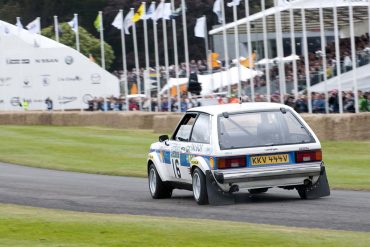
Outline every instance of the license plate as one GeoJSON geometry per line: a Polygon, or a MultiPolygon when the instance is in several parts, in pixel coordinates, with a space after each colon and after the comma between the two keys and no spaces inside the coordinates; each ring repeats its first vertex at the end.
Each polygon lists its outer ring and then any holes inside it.
{"type": "Polygon", "coordinates": [[[251,157],[251,161],[252,165],[263,165],[276,164],[280,164],[289,163],[289,155],[287,154],[276,154],[278,155],[273,155],[257,156],[253,156],[251,157]]]}

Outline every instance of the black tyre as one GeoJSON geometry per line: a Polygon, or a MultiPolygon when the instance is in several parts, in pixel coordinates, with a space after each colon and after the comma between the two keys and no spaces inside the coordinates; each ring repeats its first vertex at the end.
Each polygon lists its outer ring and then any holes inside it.
{"type": "Polygon", "coordinates": [[[192,179],[193,195],[196,202],[200,205],[204,205],[209,203],[208,201],[208,197],[206,183],[206,179],[204,174],[199,168],[195,168],[194,173],[193,171],[192,179]]]}
{"type": "Polygon", "coordinates": [[[260,188],[256,189],[250,189],[248,190],[250,194],[254,195],[255,194],[259,194],[264,193],[268,191],[268,188],[260,188]]]}
{"type": "Polygon", "coordinates": [[[300,186],[296,188],[298,189],[297,190],[299,195],[301,199],[306,200],[307,198],[307,193],[306,186],[300,186]]]}
{"type": "Polygon", "coordinates": [[[172,188],[170,187],[162,181],[153,163],[149,166],[148,175],[148,180],[150,195],[151,193],[152,198],[156,199],[169,198],[172,196],[172,188]]]}

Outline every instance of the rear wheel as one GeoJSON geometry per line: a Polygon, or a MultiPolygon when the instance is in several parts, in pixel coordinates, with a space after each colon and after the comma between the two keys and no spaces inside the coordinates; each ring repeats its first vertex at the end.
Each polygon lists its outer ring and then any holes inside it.
{"type": "Polygon", "coordinates": [[[195,168],[194,173],[193,171],[192,179],[193,195],[195,200],[199,205],[203,205],[208,204],[208,199],[205,176],[203,172],[198,168],[195,168]]]}
{"type": "Polygon", "coordinates": [[[171,188],[162,181],[153,163],[149,167],[148,178],[149,188],[152,198],[157,199],[166,198],[170,198],[172,195],[172,188],[171,188]]]}
{"type": "Polygon", "coordinates": [[[256,189],[250,189],[248,190],[250,194],[259,194],[264,193],[268,191],[268,188],[260,188],[256,189]]]}

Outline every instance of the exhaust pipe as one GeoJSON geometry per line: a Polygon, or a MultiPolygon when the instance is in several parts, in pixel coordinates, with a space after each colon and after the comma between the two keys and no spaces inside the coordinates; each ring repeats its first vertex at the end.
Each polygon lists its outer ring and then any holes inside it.
{"type": "Polygon", "coordinates": [[[239,186],[237,185],[232,185],[229,190],[230,193],[238,192],[239,190],[239,186]]]}
{"type": "Polygon", "coordinates": [[[304,185],[307,186],[311,186],[312,185],[312,181],[308,179],[305,179],[304,181],[304,185]]]}

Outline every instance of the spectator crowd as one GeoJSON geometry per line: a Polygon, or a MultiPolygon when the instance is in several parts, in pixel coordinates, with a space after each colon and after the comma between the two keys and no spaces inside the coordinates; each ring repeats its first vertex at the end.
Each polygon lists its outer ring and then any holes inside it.
{"type": "MultiPolygon", "coordinates": [[[[199,98],[189,97],[186,92],[181,92],[180,102],[179,103],[176,95],[161,95],[160,102],[158,102],[156,85],[156,69],[150,68],[149,75],[154,82],[151,86],[151,98],[130,98],[127,106],[125,97],[94,98],[88,102],[88,111],[94,111],[98,110],[107,111],[111,110],[118,111],[128,111],[140,110],[140,104],[143,111],[185,111],[190,108],[195,106],[207,104],[215,104],[233,102],[239,102],[233,95],[238,95],[237,89],[237,85],[232,86],[230,95],[222,94],[227,91],[226,87],[218,89],[214,91],[215,95],[199,98]]],[[[326,60],[326,65],[323,64],[323,57],[324,53],[320,50],[322,45],[318,43],[312,47],[308,57],[310,82],[312,86],[325,80],[337,76],[339,73],[336,60],[335,42],[328,42],[325,52],[326,60]]],[[[300,93],[297,98],[293,95],[294,81],[293,66],[292,62],[284,63],[286,79],[286,90],[287,94],[284,95],[284,103],[294,108],[299,112],[308,112],[309,107],[306,86],[306,73],[304,56],[300,56],[300,59],[296,61],[297,65],[297,70],[298,90],[300,93]]],[[[340,102],[342,102],[343,112],[355,112],[355,94],[351,91],[344,91],[340,93],[336,89],[327,93],[311,92],[312,113],[325,113],[325,112],[336,113],[340,112],[340,102]]],[[[356,61],[352,61],[350,39],[340,39],[340,73],[344,73],[352,70],[354,66],[359,67],[370,63],[370,46],[368,34],[356,38],[356,53],[355,55],[356,61]]],[[[267,102],[269,97],[271,102],[281,103],[280,90],[280,82],[278,66],[269,66],[270,82],[270,92],[274,92],[269,96],[266,96],[267,88],[266,90],[267,82],[266,73],[260,76],[256,76],[252,79],[255,90],[254,101],[259,102],[267,102]]],[[[181,63],[177,69],[174,65],[169,66],[169,77],[172,78],[176,77],[176,69],[182,78],[186,77],[188,69],[190,73],[204,74],[209,72],[206,60],[191,60],[190,64],[181,63]]],[[[143,67],[140,71],[133,69],[127,72],[128,89],[133,85],[138,83],[137,79],[139,74],[142,92],[138,92],[140,95],[144,90],[144,71],[143,67]]],[[[358,91],[358,101],[360,111],[369,111],[369,92],[358,91]]],[[[242,102],[251,102],[251,81],[242,81],[242,102]]],[[[159,68],[160,87],[163,88],[166,84],[166,71],[164,65],[159,68]]],[[[219,68],[212,68],[212,72],[225,70],[224,64],[221,60],[219,68]]],[[[123,82],[123,71],[114,71],[115,75],[119,77],[123,82]]],[[[265,65],[262,67],[255,68],[265,72],[265,65]]],[[[236,64],[231,63],[231,66],[236,66],[236,64]]]]}

